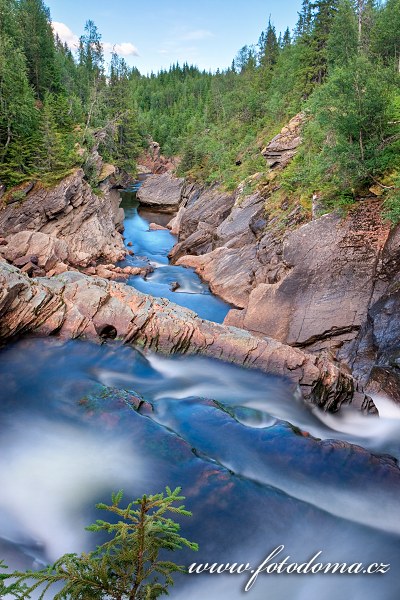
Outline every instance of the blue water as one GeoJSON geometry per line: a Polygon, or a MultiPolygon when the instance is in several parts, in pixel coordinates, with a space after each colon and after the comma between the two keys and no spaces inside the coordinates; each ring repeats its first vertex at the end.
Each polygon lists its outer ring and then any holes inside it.
{"type": "MultiPolygon", "coordinates": [[[[146,211],[138,211],[139,205],[134,193],[130,192],[122,193],[123,201],[121,205],[125,212],[125,230],[124,235],[126,244],[132,242],[133,246],[127,248],[134,251],[134,256],[129,256],[120,264],[124,266],[130,265],[134,266],[150,264],[155,270],[144,278],[140,276],[134,276],[127,279],[127,284],[142,292],[153,296],[166,298],[197,313],[201,318],[216,322],[222,323],[231,306],[215,296],[210,291],[209,286],[200,279],[193,269],[169,264],[168,254],[176,242],[176,238],[168,231],[163,230],[149,231],[149,224],[153,221],[160,222],[160,215],[146,211]],[[171,286],[176,281],[180,287],[173,292],[171,286]]],[[[164,224],[173,217],[162,215],[161,219],[164,224]]]]}
{"type": "MultiPolygon", "coordinates": [[[[176,577],[176,585],[169,594],[172,600],[350,600],[399,600],[400,592],[399,568],[400,564],[400,478],[394,462],[375,457],[386,452],[400,458],[400,408],[380,403],[380,418],[367,418],[351,410],[335,417],[304,404],[284,379],[198,356],[162,357],[111,341],[100,345],[77,340],[65,342],[55,337],[45,339],[25,338],[0,349],[0,555],[13,568],[34,568],[47,564],[66,552],[79,552],[94,548],[93,535],[83,528],[99,516],[93,508],[96,501],[108,502],[111,492],[123,488],[127,501],[146,493],[157,493],[167,486],[181,486],[193,518],[181,521],[183,536],[199,543],[198,554],[182,552],[170,557],[179,564],[248,562],[256,568],[272,550],[283,543],[291,562],[305,562],[321,550],[321,562],[391,563],[391,570],[386,575],[260,575],[250,593],[242,592],[249,575],[176,577]],[[136,412],[127,397],[145,401],[136,412]]],[[[215,297],[191,269],[168,265],[168,252],[176,240],[168,231],[149,231],[148,223],[170,218],[139,210],[134,195],[124,197],[126,243],[132,241],[135,255],[126,259],[125,264],[152,264],[155,271],[146,278],[132,277],[128,282],[141,291],[168,298],[196,311],[202,317],[221,322],[230,307],[215,297]],[[174,293],[169,286],[176,280],[182,286],[174,293]]]]}
{"type": "Polygon", "coordinates": [[[294,562],[305,562],[321,549],[323,562],[391,562],[393,568],[387,575],[260,575],[250,593],[242,593],[249,575],[176,577],[176,585],[171,591],[171,600],[266,600],[398,600],[400,594],[398,571],[400,557],[399,480],[367,453],[338,446],[326,446],[293,430],[288,421],[321,438],[338,437],[358,442],[375,450],[383,442],[398,445],[399,431],[378,431],[368,438],[360,420],[351,435],[330,428],[294,395],[282,379],[201,357],[162,357],[113,342],[99,345],[77,340],[65,342],[52,338],[21,340],[0,350],[0,556],[13,568],[37,567],[67,552],[94,548],[93,534],[85,531],[83,527],[102,515],[92,509],[97,501],[108,501],[113,490],[124,489],[126,501],[146,493],[157,493],[166,486],[181,486],[193,518],[181,520],[182,534],[201,545],[198,554],[179,552],[172,558],[182,565],[197,562],[240,562],[258,566],[273,549],[282,544],[294,562]],[[128,393],[147,401],[147,407],[136,412],[124,399],[128,393]]]}

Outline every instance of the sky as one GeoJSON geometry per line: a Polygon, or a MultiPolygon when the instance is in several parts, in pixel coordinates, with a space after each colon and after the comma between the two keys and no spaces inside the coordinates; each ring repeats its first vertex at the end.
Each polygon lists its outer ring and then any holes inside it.
{"type": "Polygon", "coordinates": [[[195,64],[201,69],[214,70],[228,67],[241,47],[257,43],[261,31],[266,29],[269,14],[278,34],[288,26],[293,29],[302,0],[205,0],[140,0],[64,0],[45,0],[45,4],[49,7],[54,28],[63,40],[73,47],[77,44],[79,36],[83,33],[85,22],[89,19],[93,20],[102,36],[106,60],[113,49],[127,60],[129,66],[136,66],[143,75],[155,71],[177,62],[195,64]]]}

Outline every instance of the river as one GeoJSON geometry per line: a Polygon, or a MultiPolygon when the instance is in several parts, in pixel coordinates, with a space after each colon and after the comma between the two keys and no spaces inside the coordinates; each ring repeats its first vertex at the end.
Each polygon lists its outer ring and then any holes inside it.
{"type": "MultiPolygon", "coordinates": [[[[95,502],[108,500],[112,491],[124,488],[126,499],[163,490],[165,486],[181,486],[193,518],[182,521],[182,535],[199,543],[199,553],[178,553],[172,558],[183,565],[192,562],[250,563],[255,569],[273,549],[283,544],[291,562],[305,562],[321,550],[320,562],[389,563],[393,566],[387,574],[320,575],[261,574],[249,592],[242,591],[250,574],[178,576],[169,596],[176,600],[235,600],[241,598],[280,600],[399,600],[400,584],[397,571],[400,559],[399,477],[393,461],[384,454],[400,457],[400,410],[378,399],[381,418],[366,418],[350,410],[337,417],[309,409],[282,379],[202,357],[162,357],[111,341],[98,345],[78,340],[65,342],[54,337],[46,339],[24,338],[0,350],[0,478],[0,556],[12,567],[38,567],[66,552],[92,549],[94,535],[83,530],[96,517],[95,502]],[[130,393],[146,400],[154,408],[136,412],[127,401],[130,393]]],[[[124,196],[126,242],[132,241],[134,254],[126,264],[151,264],[155,271],[145,280],[134,276],[128,283],[144,292],[167,297],[198,312],[203,317],[221,322],[230,306],[214,297],[193,271],[169,265],[167,256],[175,238],[167,231],[148,231],[148,223],[157,219],[157,215],[138,210],[134,196],[124,196]],[[175,280],[181,285],[175,292],[169,288],[175,280]]]]}

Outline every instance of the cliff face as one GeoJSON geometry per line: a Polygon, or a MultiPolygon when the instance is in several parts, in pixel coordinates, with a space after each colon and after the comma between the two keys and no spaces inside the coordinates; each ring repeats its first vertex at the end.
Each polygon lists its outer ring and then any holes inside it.
{"type": "Polygon", "coordinates": [[[96,196],[84,178],[84,172],[78,168],[73,174],[63,180],[55,187],[47,189],[37,184],[21,201],[5,205],[0,210],[0,235],[3,239],[0,251],[5,258],[13,262],[31,256],[38,257],[40,267],[47,272],[60,262],[77,267],[87,267],[94,261],[102,260],[113,263],[123,258],[125,254],[123,239],[120,232],[123,222],[123,210],[119,208],[120,196],[112,187],[109,178],[110,173],[104,172],[106,177],[100,185],[100,194],[96,196]]]}
{"type": "Polygon", "coordinates": [[[312,220],[299,206],[290,206],[290,199],[283,197],[281,205],[286,211],[284,223],[277,221],[275,206],[271,206],[273,194],[278,189],[275,183],[275,171],[284,168],[293,156],[300,141],[299,130],[303,116],[299,115],[262,151],[271,165],[270,181],[264,189],[245,197],[239,188],[235,194],[226,194],[217,189],[203,190],[192,186],[186,206],[180,209],[179,222],[172,223],[180,236],[170,256],[178,264],[194,267],[218,295],[235,306],[227,315],[225,323],[245,329],[258,336],[269,336],[285,344],[305,349],[318,355],[326,354],[356,374],[372,390],[384,391],[400,399],[400,357],[400,328],[392,322],[399,305],[400,259],[399,255],[400,227],[390,233],[390,226],[381,219],[381,199],[374,197],[366,198],[345,216],[333,213],[312,220]]]}

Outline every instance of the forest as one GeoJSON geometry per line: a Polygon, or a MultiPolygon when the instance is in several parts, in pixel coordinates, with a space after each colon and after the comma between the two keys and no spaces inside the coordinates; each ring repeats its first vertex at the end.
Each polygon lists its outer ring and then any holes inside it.
{"type": "Polygon", "coordinates": [[[295,29],[278,34],[270,17],[265,27],[261,22],[258,43],[242,47],[228,69],[212,73],[199,70],[196,66],[175,64],[167,71],[142,75],[114,53],[109,65],[105,64],[101,35],[93,21],[88,20],[75,52],[53,34],[49,11],[41,0],[0,0],[0,182],[9,188],[33,179],[49,184],[60,179],[76,166],[82,166],[89,181],[96,188],[91,152],[96,147],[104,159],[135,175],[135,161],[151,138],[160,143],[163,154],[180,158],[179,174],[206,183],[218,182],[228,189],[234,189],[239,182],[256,173],[265,171],[265,161],[260,153],[263,143],[277,133],[288,120],[301,110],[306,114],[302,148],[282,178],[282,187],[308,202],[316,191],[333,206],[350,203],[368,194],[371,187],[380,195],[386,195],[386,212],[394,221],[400,217],[399,179],[400,109],[400,0],[389,0],[380,6],[375,0],[304,0],[295,29]]]}

